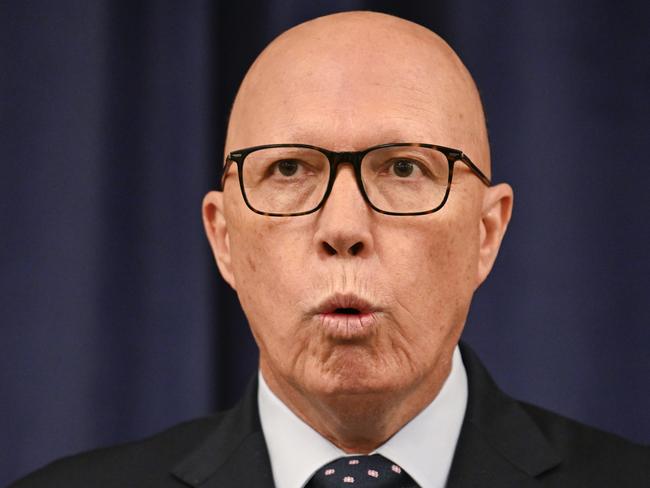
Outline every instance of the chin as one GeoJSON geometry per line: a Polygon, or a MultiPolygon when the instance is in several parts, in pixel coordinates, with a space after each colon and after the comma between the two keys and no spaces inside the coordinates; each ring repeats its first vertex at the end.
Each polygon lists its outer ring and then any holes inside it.
{"type": "Polygon", "coordinates": [[[350,351],[335,353],[329,357],[327,362],[314,369],[311,383],[315,391],[325,395],[334,395],[385,394],[401,390],[406,387],[405,382],[406,377],[405,370],[394,365],[389,365],[384,361],[378,360],[377,356],[350,351]]]}

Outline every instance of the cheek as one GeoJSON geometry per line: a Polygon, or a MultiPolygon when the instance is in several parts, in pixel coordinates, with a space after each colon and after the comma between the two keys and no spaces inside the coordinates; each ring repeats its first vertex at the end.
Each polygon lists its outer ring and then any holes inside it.
{"type": "Polygon", "coordinates": [[[386,254],[391,255],[390,260],[395,276],[395,282],[401,285],[398,289],[403,289],[405,283],[409,283],[411,292],[430,289],[444,291],[445,284],[459,285],[466,282],[469,275],[468,271],[474,266],[478,256],[477,251],[478,228],[451,220],[437,221],[434,225],[423,225],[401,233],[401,238],[399,244],[392,242],[390,246],[386,246],[386,254]]]}
{"type": "Polygon", "coordinates": [[[249,223],[241,220],[237,226],[236,231],[231,233],[231,241],[233,268],[238,286],[238,291],[254,290],[264,286],[281,293],[295,283],[290,282],[295,278],[299,280],[300,276],[296,271],[300,269],[302,261],[305,255],[304,243],[297,239],[290,237],[292,234],[290,222],[264,217],[248,216],[249,223]]]}
{"type": "Polygon", "coordinates": [[[438,288],[444,283],[449,292],[457,294],[464,291],[460,296],[466,296],[473,291],[474,276],[478,257],[478,226],[466,221],[458,220],[445,221],[444,228],[439,233],[436,239],[428,249],[428,257],[427,262],[436,267],[430,271],[438,276],[438,282],[432,284],[438,288]]]}
{"type": "Polygon", "coordinates": [[[392,248],[391,267],[394,271],[392,292],[398,302],[404,318],[403,323],[408,324],[402,332],[411,340],[416,340],[423,345],[431,341],[440,342],[440,337],[447,334],[459,332],[464,323],[474,289],[474,279],[478,256],[477,248],[478,228],[458,219],[447,219],[440,218],[432,222],[410,229],[406,232],[400,246],[392,248]]]}
{"type": "Polygon", "coordinates": [[[300,300],[307,284],[304,270],[305,244],[298,239],[292,238],[291,222],[254,216],[246,216],[239,221],[236,232],[231,233],[231,249],[233,272],[235,276],[238,297],[260,348],[264,349],[272,343],[277,344],[294,337],[299,323],[299,311],[296,305],[300,300]]]}

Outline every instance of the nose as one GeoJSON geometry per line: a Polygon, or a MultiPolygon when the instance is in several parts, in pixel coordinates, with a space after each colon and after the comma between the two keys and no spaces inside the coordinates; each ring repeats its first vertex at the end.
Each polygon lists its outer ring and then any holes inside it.
{"type": "Polygon", "coordinates": [[[346,163],[337,167],[337,174],[330,194],[324,205],[317,214],[317,228],[314,237],[319,254],[324,257],[330,256],[347,257],[363,257],[369,255],[373,249],[373,236],[371,230],[371,222],[373,218],[373,212],[364,199],[357,184],[353,168],[346,163]]]}

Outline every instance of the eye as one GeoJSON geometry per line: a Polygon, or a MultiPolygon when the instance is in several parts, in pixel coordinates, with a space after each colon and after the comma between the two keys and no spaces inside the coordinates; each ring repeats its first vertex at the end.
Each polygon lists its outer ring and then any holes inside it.
{"type": "Polygon", "coordinates": [[[287,177],[295,175],[298,170],[299,165],[297,161],[293,160],[282,160],[277,163],[277,168],[282,175],[287,177]]]}
{"type": "Polygon", "coordinates": [[[402,159],[395,161],[392,165],[392,171],[396,176],[404,178],[410,176],[413,172],[416,165],[411,161],[402,159]]]}

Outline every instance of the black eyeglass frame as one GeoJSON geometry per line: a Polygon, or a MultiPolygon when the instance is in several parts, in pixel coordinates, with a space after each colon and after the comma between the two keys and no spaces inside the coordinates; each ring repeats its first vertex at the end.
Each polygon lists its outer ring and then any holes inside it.
{"type": "Polygon", "coordinates": [[[357,185],[366,203],[375,211],[386,215],[403,216],[413,216],[433,213],[441,209],[445,204],[449,195],[452,181],[455,162],[461,160],[487,187],[491,186],[491,180],[460,150],[438,145],[422,143],[385,143],[387,144],[376,145],[360,151],[348,151],[338,152],[307,144],[271,144],[254,146],[230,152],[226,158],[221,181],[221,187],[223,191],[227,174],[231,164],[236,163],[238,170],[238,177],[241,193],[248,208],[257,214],[275,217],[285,217],[306,215],[315,212],[321,208],[327,200],[333,187],[339,165],[348,163],[353,166],[357,185]],[[363,159],[369,152],[388,147],[422,147],[436,150],[444,154],[448,161],[449,167],[447,187],[442,202],[436,207],[430,210],[415,212],[394,212],[386,211],[376,207],[370,200],[365,190],[361,174],[361,163],[363,159]],[[323,197],[316,207],[307,211],[291,213],[280,213],[264,212],[254,208],[250,203],[245,191],[243,179],[243,165],[247,156],[251,153],[262,149],[283,148],[302,148],[316,150],[327,157],[330,167],[329,181],[323,197]]]}

